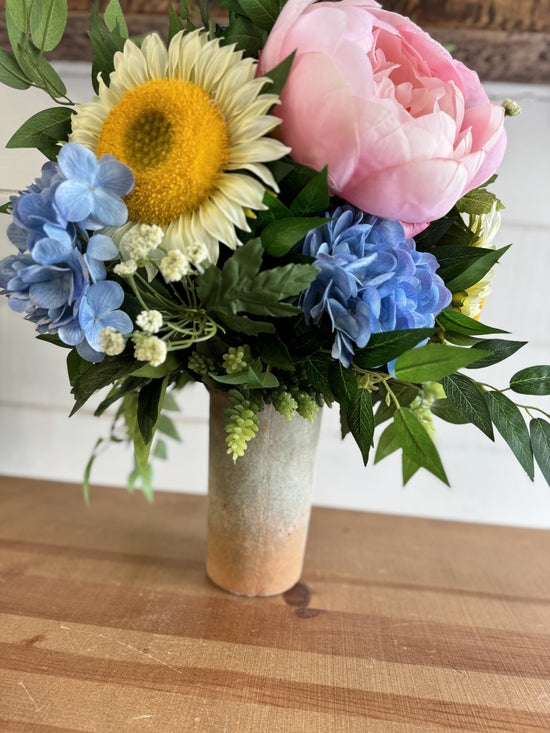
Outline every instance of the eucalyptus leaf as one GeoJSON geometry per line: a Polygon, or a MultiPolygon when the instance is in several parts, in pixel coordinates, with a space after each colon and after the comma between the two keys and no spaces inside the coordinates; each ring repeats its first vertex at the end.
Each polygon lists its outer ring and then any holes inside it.
{"type": "Polygon", "coordinates": [[[442,385],[448,399],[452,405],[467,421],[472,423],[493,441],[494,437],[490,413],[483,393],[477,384],[467,376],[460,374],[453,374],[446,377],[442,380],[442,385]]]}
{"type": "Polygon", "coordinates": [[[532,395],[546,395],[550,394],[550,365],[539,365],[523,369],[514,374],[510,380],[510,388],[517,393],[532,395]]]}
{"type": "Polygon", "coordinates": [[[42,110],[31,117],[13,134],[6,144],[6,148],[34,148],[45,137],[50,139],[53,145],[58,141],[66,141],[71,130],[71,117],[73,113],[73,109],[66,107],[55,107],[42,110]]]}
{"type": "Polygon", "coordinates": [[[33,0],[5,0],[5,4],[6,14],[10,15],[15,25],[21,32],[28,33],[30,28],[30,16],[33,4],[33,0]]]}
{"type": "Polygon", "coordinates": [[[14,56],[4,49],[0,49],[0,83],[15,89],[28,89],[31,83],[17,62],[14,56]]]}
{"type": "Polygon", "coordinates": [[[447,485],[450,485],[436,448],[425,428],[410,408],[401,408],[395,411],[393,424],[396,436],[403,451],[414,464],[425,468],[447,485]]]}
{"type": "Polygon", "coordinates": [[[547,483],[550,485],[550,423],[542,418],[533,418],[530,423],[530,432],[532,449],[537,463],[547,483]]]}
{"type": "Polygon", "coordinates": [[[486,355],[485,352],[468,349],[440,344],[428,344],[405,353],[398,357],[395,366],[396,377],[403,381],[419,383],[430,381],[436,381],[454,372],[458,369],[466,366],[486,355]]]}
{"type": "Polygon", "coordinates": [[[364,465],[367,466],[370,449],[373,443],[374,425],[374,419],[371,394],[365,389],[358,389],[351,397],[346,414],[349,428],[361,452],[364,465]]]}
{"type": "Polygon", "coordinates": [[[508,445],[532,481],[534,477],[534,463],[529,432],[519,408],[507,397],[499,392],[489,391],[485,393],[492,421],[497,429],[508,445]]]}
{"type": "Polygon", "coordinates": [[[67,0],[34,0],[30,14],[30,31],[33,42],[37,47],[43,51],[51,51],[57,46],[63,35],[67,20],[67,0]]]}

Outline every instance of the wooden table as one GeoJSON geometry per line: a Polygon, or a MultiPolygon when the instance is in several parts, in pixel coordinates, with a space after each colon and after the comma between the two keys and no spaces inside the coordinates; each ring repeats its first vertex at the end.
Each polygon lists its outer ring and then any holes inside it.
{"type": "Polygon", "coordinates": [[[265,599],[237,598],[217,589],[205,578],[205,497],[158,493],[153,505],[120,489],[93,488],[90,507],[84,506],[80,486],[0,477],[0,729],[1,733],[83,731],[104,733],[129,731],[308,732],[430,733],[434,731],[550,731],[550,532],[437,521],[315,508],[302,583],[283,596],[265,599]]]}

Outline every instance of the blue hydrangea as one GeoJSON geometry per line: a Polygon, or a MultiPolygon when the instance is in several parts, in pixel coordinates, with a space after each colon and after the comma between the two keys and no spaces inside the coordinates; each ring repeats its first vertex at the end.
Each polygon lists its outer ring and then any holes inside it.
{"type": "Polygon", "coordinates": [[[430,327],[434,325],[436,315],[451,303],[451,294],[437,274],[438,263],[434,255],[416,251],[414,239],[406,239],[400,222],[367,215],[351,206],[339,207],[331,216],[332,221],[309,232],[300,248],[303,253],[315,258],[314,264],[321,270],[313,282],[302,295],[301,306],[307,323],[318,324],[325,313],[330,319],[335,337],[331,354],[347,367],[352,363],[355,348],[366,347],[372,334],[411,328],[430,327]]]}
{"type": "Polygon", "coordinates": [[[94,231],[101,226],[124,224],[127,216],[126,207],[121,197],[134,185],[131,171],[110,156],[97,161],[93,153],[82,146],[70,143],[64,146],[59,156],[60,163],[48,163],[43,166],[41,177],[13,199],[13,221],[8,228],[8,236],[19,252],[0,261],[0,294],[7,295],[10,308],[34,323],[39,334],[57,334],[64,343],[75,346],[83,357],[91,361],[100,361],[104,356],[97,343],[98,323],[122,325],[126,334],[132,330],[131,318],[117,309],[122,303],[122,290],[116,282],[105,282],[106,274],[105,262],[118,256],[118,249],[110,238],[94,231]]]}

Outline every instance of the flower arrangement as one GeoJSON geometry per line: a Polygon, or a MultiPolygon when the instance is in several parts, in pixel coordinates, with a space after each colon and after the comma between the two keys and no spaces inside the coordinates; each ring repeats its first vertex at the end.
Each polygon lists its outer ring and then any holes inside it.
{"type": "MultiPolygon", "coordinates": [[[[507,248],[493,246],[503,204],[488,190],[505,151],[504,116],[516,112],[513,103],[491,104],[477,77],[407,18],[384,10],[376,0],[287,0],[221,0],[229,19],[223,27],[210,19],[210,3],[201,3],[203,27],[194,27],[186,0],[170,10],[166,40],[155,34],[131,40],[118,0],[110,0],[102,19],[95,4],[90,16],[95,98],[77,105],[67,98],[63,82],[43,55],[60,41],[68,14],[63,0],[6,0],[6,19],[13,52],[1,51],[0,81],[18,89],[41,87],[57,104],[33,116],[11,137],[8,147],[35,147],[48,158],[37,180],[0,208],[12,217],[7,233],[17,252],[0,261],[0,287],[11,308],[35,324],[39,338],[69,349],[67,363],[76,411],[101,389],[110,388],[95,413],[117,404],[115,423],[122,422],[136,453],[131,485],[140,477],[146,494],[152,491],[150,455],[165,453],[155,435],[175,432],[165,411],[174,408],[173,392],[194,381],[228,393],[227,450],[237,461],[257,432],[259,412],[269,404],[289,419],[313,419],[320,405],[339,403],[343,434],[352,433],[366,466],[377,426],[386,424],[378,439],[375,461],[402,449],[404,483],[421,467],[448,481],[430,432],[432,415],[452,423],[472,423],[491,440],[496,427],[532,479],[535,459],[550,484],[550,416],[535,408],[521,408],[500,390],[486,386],[464,371],[497,364],[523,344],[494,337],[506,332],[478,320],[495,268],[507,248]]],[[[526,368],[512,376],[506,390],[533,395],[550,394],[550,365],[526,368]]]]}

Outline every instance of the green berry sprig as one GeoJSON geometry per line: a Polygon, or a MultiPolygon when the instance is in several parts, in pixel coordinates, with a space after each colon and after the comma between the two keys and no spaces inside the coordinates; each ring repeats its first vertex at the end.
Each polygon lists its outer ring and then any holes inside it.
{"type": "Polygon", "coordinates": [[[233,461],[242,456],[246,450],[248,442],[255,437],[258,430],[259,422],[257,412],[257,405],[247,398],[238,390],[233,389],[228,394],[228,400],[233,406],[225,409],[225,413],[228,423],[225,429],[227,433],[226,440],[228,454],[232,455],[233,461]]]}

